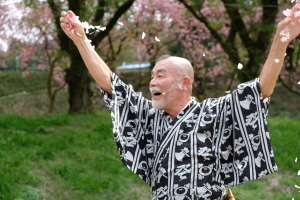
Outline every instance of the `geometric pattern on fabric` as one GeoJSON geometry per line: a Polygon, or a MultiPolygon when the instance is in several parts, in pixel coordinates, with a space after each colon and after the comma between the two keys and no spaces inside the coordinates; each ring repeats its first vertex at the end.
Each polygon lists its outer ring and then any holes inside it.
{"type": "Polygon", "coordinates": [[[264,102],[260,90],[258,78],[249,82],[240,84],[233,92],[222,97],[207,99],[200,103],[192,98],[173,121],[168,114],[162,110],[154,109],[150,100],[144,98],[141,93],[134,91],[131,86],[123,83],[116,74],[112,73],[111,78],[112,96],[100,89],[104,100],[111,113],[113,125],[113,136],[123,163],[150,186],[153,200],[195,200],[222,199],[225,194],[225,186],[233,186],[257,179],[278,170],[275,162],[266,120],[269,102],[264,102]]]}

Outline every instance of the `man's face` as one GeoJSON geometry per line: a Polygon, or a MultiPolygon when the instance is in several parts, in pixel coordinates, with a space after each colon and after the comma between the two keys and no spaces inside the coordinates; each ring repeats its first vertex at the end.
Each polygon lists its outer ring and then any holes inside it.
{"type": "Polygon", "coordinates": [[[153,68],[152,73],[151,80],[149,85],[152,98],[152,104],[154,108],[159,109],[164,109],[168,103],[172,102],[176,96],[178,89],[178,76],[176,71],[170,69],[167,65],[168,62],[164,61],[161,61],[153,68]]]}

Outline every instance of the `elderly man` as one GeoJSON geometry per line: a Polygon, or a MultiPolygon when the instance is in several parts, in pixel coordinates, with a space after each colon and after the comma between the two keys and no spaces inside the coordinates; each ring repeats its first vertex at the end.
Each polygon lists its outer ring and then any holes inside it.
{"type": "MultiPolygon", "coordinates": [[[[266,124],[268,98],[272,93],[283,63],[286,48],[289,42],[300,34],[300,20],[292,14],[279,24],[269,54],[259,78],[239,85],[232,93],[223,97],[208,99],[200,103],[192,96],[192,89],[194,72],[190,62],[184,58],[169,56],[162,56],[153,69],[150,87],[152,101],[146,99],[139,93],[133,91],[131,87],[123,83],[108,67],[92,48],[86,37],[80,22],[71,11],[62,11],[61,25],[66,34],[73,40],[91,74],[99,85],[105,101],[110,110],[113,123],[114,138],[123,161],[128,168],[150,185],[152,193],[152,199],[159,200],[173,199],[177,200],[216,199],[223,199],[226,195],[225,186],[233,186],[262,177],[277,170],[266,124]],[[288,26],[290,37],[287,42],[282,42],[280,32],[288,26]]],[[[296,4],[292,10],[292,13],[297,11],[300,4],[296,4]]]]}

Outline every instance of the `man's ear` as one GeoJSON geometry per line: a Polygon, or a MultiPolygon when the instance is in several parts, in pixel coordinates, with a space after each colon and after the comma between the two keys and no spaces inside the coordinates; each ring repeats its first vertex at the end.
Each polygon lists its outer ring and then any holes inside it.
{"type": "Polygon", "coordinates": [[[183,90],[181,89],[188,90],[189,89],[190,83],[191,81],[189,77],[188,76],[184,76],[186,77],[183,77],[183,83],[181,84],[181,88],[179,89],[183,90]]]}

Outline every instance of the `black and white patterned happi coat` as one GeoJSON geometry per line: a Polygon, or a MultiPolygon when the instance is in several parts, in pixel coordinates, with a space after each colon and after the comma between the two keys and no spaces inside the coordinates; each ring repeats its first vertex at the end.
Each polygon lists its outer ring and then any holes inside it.
{"type": "Polygon", "coordinates": [[[267,103],[263,102],[259,86],[259,79],[241,84],[232,93],[220,98],[212,98],[199,103],[192,99],[173,121],[169,115],[162,110],[154,109],[150,101],[142,97],[141,93],[134,92],[131,87],[124,83],[112,72],[112,96],[102,91],[105,102],[110,110],[113,123],[113,134],[122,160],[127,167],[151,186],[153,200],[171,200],[221,199],[225,191],[225,186],[234,186],[248,181],[257,179],[263,176],[277,171],[268,131],[266,118],[267,114],[267,103]]]}

